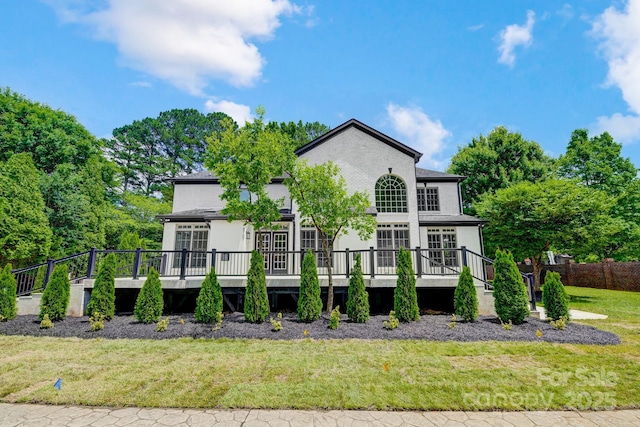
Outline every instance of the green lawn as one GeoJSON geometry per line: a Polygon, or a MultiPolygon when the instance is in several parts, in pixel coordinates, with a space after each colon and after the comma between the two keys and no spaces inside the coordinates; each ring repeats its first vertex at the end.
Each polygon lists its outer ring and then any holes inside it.
{"type": "Polygon", "coordinates": [[[0,401],[39,402],[66,404],[163,407],[392,409],[471,410],[507,409],[553,409],[572,408],[587,409],[640,407],[640,293],[608,291],[567,287],[572,299],[571,308],[608,314],[610,319],[584,322],[620,335],[623,344],[615,346],[595,346],[538,342],[526,343],[482,342],[470,343],[406,341],[325,341],[303,340],[290,342],[259,340],[90,340],[0,336],[0,401]],[[52,387],[57,378],[63,378],[62,391],[52,387]]]}

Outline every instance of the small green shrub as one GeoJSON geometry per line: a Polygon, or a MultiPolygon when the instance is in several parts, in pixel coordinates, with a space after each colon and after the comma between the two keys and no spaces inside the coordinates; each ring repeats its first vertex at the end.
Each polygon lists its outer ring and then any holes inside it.
{"type": "Polygon", "coordinates": [[[96,311],[94,311],[92,316],[89,317],[89,321],[91,329],[91,331],[96,331],[103,330],[104,328],[104,324],[105,316],[100,313],[96,311]]]}
{"type": "Polygon", "coordinates": [[[560,274],[556,272],[548,272],[546,275],[543,287],[542,298],[547,318],[551,320],[558,320],[563,317],[565,318],[565,324],[569,317],[569,310],[568,306],[569,302],[569,298],[560,279],[560,274]]]}
{"type": "Polygon", "coordinates": [[[17,314],[17,306],[16,302],[17,286],[16,280],[14,276],[11,272],[11,264],[7,264],[0,272],[0,321],[11,320],[15,318],[17,314]]]}
{"type": "Polygon", "coordinates": [[[215,324],[214,328],[211,330],[214,332],[220,329],[221,327],[224,316],[223,312],[218,312],[216,315],[215,324]]]}
{"type": "Polygon", "coordinates": [[[338,328],[340,320],[340,313],[339,306],[336,306],[332,311],[330,315],[329,324],[329,328],[333,330],[335,330],[338,328]]]}
{"type": "Polygon", "coordinates": [[[556,320],[550,320],[550,325],[556,329],[561,330],[565,330],[569,319],[565,316],[562,316],[556,320]]]}
{"type": "Polygon", "coordinates": [[[165,317],[167,318],[158,321],[157,324],[157,329],[156,327],[157,332],[164,332],[168,329],[169,321],[169,317],[165,317]]]}
{"type": "Polygon", "coordinates": [[[277,316],[278,321],[270,317],[270,322],[272,326],[272,331],[277,332],[282,330],[282,320],[281,322],[282,317],[282,313],[278,313],[277,316]]]}
{"type": "Polygon", "coordinates": [[[456,314],[454,314],[453,313],[452,318],[451,322],[448,325],[450,329],[454,329],[456,324],[457,319],[456,314]]]}
{"type": "Polygon", "coordinates": [[[223,300],[222,291],[216,275],[215,269],[212,267],[210,271],[203,281],[196,303],[195,314],[195,321],[203,323],[213,323],[217,321],[217,315],[223,311],[223,300]]]}
{"type": "Polygon", "coordinates": [[[162,314],[164,305],[163,298],[163,292],[161,283],[158,272],[152,267],[138,296],[136,302],[134,309],[134,315],[139,322],[147,324],[157,322],[160,318],[162,314]]]}
{"type": "Polygon", "coordinates": [[[504,322],[501,320],[500,320],[503,331],[504,330],[510,331],[512,328],[512,326],[513,324],[511,320],[507,321],[509,322],[504,322]]]}
{"type": "Polygon", "coordinates": [[[45,313],[40,323],[40,328],[43,329],[49,329],[54,327],[54,325],[52,321],[50,320],[49,315],[45,313]]]}
{"type": "Polygon", "coordinates": [[[99,266],[97,276],[95,280],[89,303],[87,304],[86,313],[92,313],[97,312],[101,314],[105,320],[111,320],[115,314],[115,285],[116,259],[115,254],[109,253],[99,266]]]}
{"type": "Polygon", "coordinates": [[[395,311],[391,310],[389,314],[389,318],[388,320],[383,322],[383,327],[386,329],[391,330],[396,329],[399,325],[399,321],[400,320],[395,317],[395,311]]]}
{"type": "Polygon", "coordinates": [[[37,271],[33,287],[33,290],[36,291],[43,289],[44,285],[45,276],[46,276],[47,265],[46,264],[40,266],[37,271]]]}
{"type": "Polygon", "coordinates": [[[43,320],[46,314],[51,321],[57,321],[65,318],[70,298],[70,282],[68,276],[68,269],[66,264],[57,264],[54,269],[48,284],[43,293],[40,305],[39,319],[43,320]]]}
{"type": "Polygon", "coordinates": [[[350,320],[356,323],[365,323],[369,318],[370,311],[369,300],[369,295],[365,287],[361,265],[361,261],[360,254],[357,254],[355,264],[351,271],[348,290],[347,311],[347,315],[350,320]]]}
{"type": "Polygon", "coordinates": [[[397,283],[394,292],[394,307],[395,315],[399,320],[409,322],[419,320],[419,308],[417,300],[416,281],[411,259],[410,251],[400,248],[397,261],[397,283]]]}
{"type": "Polygon", "coordinates": [[[251,323],[261,323],[265,321],[269,314],[269,304],[266,287],[266,281],[263,256],[259,252],[254,250],[252,253],[245,292],[244,307],[244,320],[251,323]]]}
{"type": "Polygon", "coordinates": [[[493,292],[495,309],[498,316],[503,323],[521,324],[530,315],[528,296],[525,284],[513,258],[512,254],[501,250],[497,250],[494,266],[494,271],[493,292]]]}
{"type": "Polygon", "coordinates": [[[301,277],[298,302],[297,307],[297,313],[298,319],[304,322],[311,322],[319,319],[322,313],[322,305],[320,286],[317,271],[315,258],[310,250],[304,256],[301,272],[301,277]]]}
{"type": "Polygon", "coordinates": [[[470,268],[468,266],[464,266],[459,278],[458,284],[454,293],[454,308],[455,314],[461,317],[466,322],[475,322],[479,313],[478,304],[478,299],[470,268]]]}

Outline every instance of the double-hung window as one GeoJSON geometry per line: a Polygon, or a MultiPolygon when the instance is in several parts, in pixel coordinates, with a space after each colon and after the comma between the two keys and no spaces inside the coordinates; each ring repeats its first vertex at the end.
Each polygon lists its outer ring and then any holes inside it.
{"type": "Polygon", "coordinates": [[[432,262],[432,266],[459,267],[459,262],[458,251],[456,250],[457,246],[456,231],[452,228],[427,228],[428,257],[432,262]]]}
{"type": "Polygon", "coordinates": [[[316,262],[318,267],[327,267],[327,259],[323,249],[322,242],[321,238],[319,238],[320,233],[314,228],[302,228],[301,231],[301,236],[300,245],[301,249],[305,254],[309,249],[315,254],[316,262]]]}
{"type": "Polygon", "coordinates": [[[438,187],[422,187],[417,189],[418,211],[440,211],[439,196],[438,187]]]}
{"type": "Polygon", "coordinates": [[[408,249],[410,244],[409,239],[409,228],[408,224],[378,224],[377,234],[377,261],[379,267],[394,267],[396,264],[396,253],[401,247],[408,249]]]}
{"type": "MultiPolygon", "coordinates": [[[[194,268],[202,268],[206,267],[206,256],[208,237],[208,227],[205,225],[177,225],[175,244],[175,250],[180,251],[183,249],[190,251],[187,255],[186,263],[187,267],[194,268]]],[[[178,269],[181,265],[182,257],[182,252],[175,254],[173,266],[178,269]]]]}

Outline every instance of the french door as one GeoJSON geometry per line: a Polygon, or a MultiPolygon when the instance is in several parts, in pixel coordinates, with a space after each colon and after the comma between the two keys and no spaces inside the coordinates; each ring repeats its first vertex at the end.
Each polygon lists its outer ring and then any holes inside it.
{"type": "MultiPolygon", "coordinates": [[[[266,274],[284,274],[287,270],[287,263],[288,237],[287,232],[277,231],[262,231],[262,251],[264,259],[266,274]]],[[[259,236],[256,234],[255,248],[259,248],[259,236]]]]}

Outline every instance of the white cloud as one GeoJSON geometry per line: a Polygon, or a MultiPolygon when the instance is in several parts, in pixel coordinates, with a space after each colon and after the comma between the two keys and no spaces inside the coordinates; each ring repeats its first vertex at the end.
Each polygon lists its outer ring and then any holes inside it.
{"type": "Polygon", "coordinates": [[[533,40],[532,32],[535,21],[535,13],[530,10],[527,13],[527,23],[523,26],[515,24],[509,25],[500,32],[499,36],[501,43],[498,49],[500,52],[500,56],[497,62],[505,64],[511,67],[515,64],[515,58],[514,49],[518,46],[529,47],[533,40]]]}
{"type": "Polygon", "coordinates": [[[614,7],[609,7],[594,21],[592,34],[602,39],[600,49],[608,64],[607,84],[620,89],[632,115],[614,114],[610,117],[598,117],[597,122],[598,130],[607,131],[622,142],[630,142],[640,138],[640,0],[629,0],[622,12],[614,7]]]}
{"type": "Polygon", "coordinates": [[[596,123],[591,126],[595,134],[600,134],[606,131],[618,142],[624,144],[632,143],[640,138],[640,116],[636,115],[625,115],[618,113],[616,113],[609,117],[605,116],[598,117],[596,123]]]}
{"type": "Polygon", "coordinates": [[[400,140],[423,154],[421,162],[428,166],[436,168],[442,168],[443,163],[433,158],[442,151],[444,147],[444,140],[452,134],[441,124],[440,120],[431,120],[419,107],[403,107],[389,102],[386,108],[388,116],[391,122],[393,129],[401,136],[400,140]]]}
{"type": "Polygon", "coordinates": [[[286,0],[245,0],[241,1],[179,0],[164,1],[150,0],[106,0],[106,8],[89,10],[91,3],[77,0],[47,1],[65,21],[88,25],[99,39],[115,43],[124,64],[165,80],[181,89],[200,96],[211,79],[220,79],[236,86],[250,86],[259,79],[265,61],[253,41],[270,39],[280,24],[279,16],[299,13],[302,9],[286,0]]]}
{"type": "Polygon", "coordinates": [[[470,31],[474,32],[479,30],[483,28],[484,28],[484,24],[480,24],[476,25],[467,27],[467,30],[470,31]]]}
{"type": "Polygon", "coordinates": [[[207,100],[205,103],[205,108],[207,112],[222,112],[234,119],[239,126],[243,126],[247,122],[251,122],[253,118],[250,107],[242,104],[238,104],[230,101],[222,100],[221,101],[207,100]]]}

